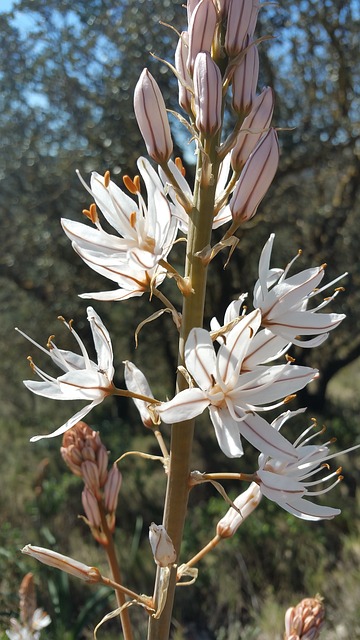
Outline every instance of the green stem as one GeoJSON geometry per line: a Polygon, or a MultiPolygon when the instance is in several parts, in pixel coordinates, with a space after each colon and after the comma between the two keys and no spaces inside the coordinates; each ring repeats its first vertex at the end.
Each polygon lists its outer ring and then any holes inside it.
{"type": "MultiPolygon", "coordinates": [[[[107,544],[104,546],[107,556],[112,578],[118,585],[121,585],[121,575],[114,544],[113,535],[109,529],[102,501],[98,500],[98,504],[100,513],[102,528],[107,540],[107,544]]],[[[124,640],[133,640],[133,635],[132,628],[129,616],[129,610],[126,608],[120,612],[120,618],[124,640]]],[[[115,591],[118,607],[122,607],[126,602],[125,594],[118,589],[115,591]]]]}
{"type": "MultiPolygon", "coordinates": [[[[219,136],[215,136],[207,145],[206,150],[209,160],[212,164],[212,177],[209,181],[209,162],[199,153],[194,194],[194,206],[189,216],[185,277],[189,278],[194,293],[183,299],[182,322],[179,343],[179,364],[184,364],[184,346],[190,330],[194,327],[201,327],[203,323],[207,273],[207,267],[195,254],[210,244],[214,209],[215,191],[218,169],[216,147],[219,141],[219,136]]],[[[179,556],[188,502],[190,463],[194,430],[194,419],[172,425],[170,464],[165,502],[163,523],[179,556]]],[[[176,581],[176,569],[173,569],[168,590],[166,605],[159,620],[150,619],[148,633],[148,640],[167,640],[169,635],[176,581]]],[[[160,595],[159,570],[155,584],[154,601],[156,607],[160,595]]],[[[186,382],[181,374],[177,376],[177,391],[186,388],[186,382]]]]}

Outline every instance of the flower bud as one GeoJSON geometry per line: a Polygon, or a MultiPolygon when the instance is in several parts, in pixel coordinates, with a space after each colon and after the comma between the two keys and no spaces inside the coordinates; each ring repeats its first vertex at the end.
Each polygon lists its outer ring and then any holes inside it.
{"type": "Polygon", "coordinates": [[[278,166],[279,158],[279,149],[277,135],[274,129],[270,129],[268,133],[263,136],[255,149],[248,159],[237,183],[234,190],[233,196],[229,204],[233,220],[237,220],[240,223],[248,221],[254,216],[261,201],[264,197],[275,175],[278,166]]]}
{"type": "Polygon", "coordinates": [[[273,113],[274,105],[274,94],[271,88],[267,87],[255,99],[250,113],[244,120],[231,153],[231,165],[234,171],[240,172],[247,160],[249,156],[255,148],[259,141],[270,125],[273,113]]]}
{"type": "Polygon", "coordinates": [[[99,499],[101,497],[99,476],[99,472],[98,468],[96,464],[90,461],[85,461],[82,465],[82,472],[85,485],[91,490],[95,497],[99,499]]]}
{"type": "Polygon", "coordinates": [[[200,0],[188,0],[186,5],[187,11],[187,17],[188,25],[190,24],[191,18],[194,11],[197,5],[199,4],[200,0]]]}
{"type": "Polygon", "coordinates": [[[101,486],[105,482],[107,473],[106,469],[108,462],[108,456],[107,451],[100,438],[99,433],[90,428],[85,422],[80,421],[64,434],[62,445],[60,452],[66,464],[75,475],[83,477],[82,465],[87,461],[91,461],[99,467],[99,471],[101,486]]]}
{"type": "Polygon", "coordinates": [[[144,69],[136,85],[134,93],[134,109],[137,122],[146,145],[149,156],[160,164],[167,162],[173,150],[173,146],[169,124],[164,101],[159,87],[155,80],[148,70],[144,69]]]}
{"type": "Polygon", "coordinates": [[[247,490],[238,496],[234,501],[235,506],[240,510],[240,513],[231,507],[222,519],[218,523],[216,533],[223,538],[232,537],[238,528],[259,504],[262,496],[259,486],[254,482],[250,484],[247,490]]]}
{"type": "Polygon", "coordinates": [[[252,44],[242,60],[236,68],[232,78],[232,92],[233,96],[232,103],[234,110],[242,115],[248,113],[252,106],[253,101],[255,97],[258,80],[259,70],[259,56],[257,48],[255,44],[252,44]]]}
{"type": "Polygon", "coordinates": [[[104,505],[107,512],[112,513],[116,511],[118,499],[119,492],[121,487],[122,479],[122,474],[118,469],[116,465],[113,465],[109,473],[104,489],[104,505]]]}
{"type": "Polygon", "coordinates": [[[219,130],[222,120],[222,82],[220,70],[216,64],[212,59],[209,53],[201,52],[196,57],[194,67],[194,84],[195,104],[196,126],[200,133],[207,135],[213,135],[219,130]]]}
{"type": "Polygon", "coordinates": [[[234,57],[239,54],[244,47],[244,43],[246,38],[253,13],[253,0],[230,0],[229,4],[228,13],[227,25],[225,37],[225,49],[229,57],[234,57]]]}
{"type": "MultiPolygon", "coordinates": [[[[145,376],[131,361],[124,361],[124,371],[125,383],[128,390],[137,394],[153,398],[152,392],[145,376]]],[[[144,401],[139,399],[133,398],[134,403],[138,410],[144,426],[150,428],[154,426],[151,414],[148,409],[148,404],[144,401]]]]}
{"type": "Polygon", "coordinates": [[[91,490],[86,486],[82,493],[82,503],[85,513],[87,519],[92,527],[96,528],[100,528],[101,524],[101,519],[98,502],[91,490]]]}
{"type": "Polygon", "coordinates": [[[297,605],[288,609],[285,615],[285,633],[284,640],[315,640],[318,638],[325,619],[325,609],[320,595],[314,598],[305,598],[297,605]]]}
{"type": "Polygon", "coordinates": [[[196,56],[201,52],[206,52],[210,53],[212,42],[214,37],[217,19],[217,12],[213,0],[201,0],[194,10],[191,16],[191,20],[189,26],[189,51],[188,55],[187,66],[191,74],[192,74],[196,56]]]}
{"type": "Polygon", "coordinates": [[[27,573],[24,577],[22,581],[19,589],[20,609],[20,618],[22,623],[28,626],[30,626],[34,613],[36,609],[36,596],[34,579],[32,573],[27,573]]]}
{"type": "Polygon", "coordinates": [[[87,582],[92,583],[101,582],[101,575],[98,569],[94,567],[90,567],[69,557],[63,555],[48,549],[35,546],[28,544],[22,549],[22,553],[28,555],[49,566],[54,567],[87,582]]]}
{"type": "Polygon", "coordinates": [[[176,562],[176,553],[172,542],[163,525],[156,525],[155,523],[151,523],[149,530],[149,539],[155,562],[161,567],[166,567],[176,562]]]}
{"type": "Polygon", "coordinates": [[[192,86],[192,79],[187,68],[187,60],[189,36],[188,32],[185,31],[181,33],[175,53],[175,67],[180,76],[183,80],[183,83],[178,78],[179,96],[178,100],[180,105],[187,113],[191,112],[191,94],[189,91],[184,85],[192,86]]]}

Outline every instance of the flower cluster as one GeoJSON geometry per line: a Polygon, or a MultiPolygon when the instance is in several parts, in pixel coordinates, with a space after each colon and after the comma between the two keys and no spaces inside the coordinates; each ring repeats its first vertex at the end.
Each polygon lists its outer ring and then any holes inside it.
{"type": "Polygon", "coordinates": [[[20,619],[10,618],[10,628],[6,630],[7,637],[11,640],[39,640],[42,629],[46,628],[51,622],[50,616],[41,608],[37,608],[35,584],[32,573],[27,573],[22,580],[19,590],[19,599],[20,619]]]}

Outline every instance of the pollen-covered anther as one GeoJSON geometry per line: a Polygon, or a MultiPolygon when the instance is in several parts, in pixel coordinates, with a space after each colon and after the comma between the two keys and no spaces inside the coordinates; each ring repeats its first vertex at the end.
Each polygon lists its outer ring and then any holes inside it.
{"type": "Polygon", "coordinates": [[[287,396],[286,396],[283,401],[284,404],[286,404],[290,402],[294,399],[296,398],[296,394],[292,394],[287,396]]]}
{"type": "Polygon", "coordinates": [[[340,286],[340,287],[335,288],[335,292],[344,292],[346,290],[345,287],[340,286]]]}
{"type": "Polygon", "coordinates": [[[295,358],[294,358],[288,354],[285,354],[285,360],[286,358],[287,362],[294,363],[296,361],[295,358]]]}
{"type": "Polygon", "coordinates": [[[126,176],[123,176],[123,181],[125,186],[128,190],[128,191],[134,195],[140,192],[140,180],[139,176],[135,176],[133,181],[128,175],[124,175],[126,176]]]}
{"type": "Polygon", "coordinates": [[[29,363],[30,368],[34,371],[35,371],[35,365],[31,356],[28,356],[27,359],[29,363]]]}
{"type": "Polygon", "coordinates": [[[186,172],[185,168],[180,157],[176,157],[175,160],[175,164],[178,169],[182,175],[184,178],[186,174],[186,172]]]}
{"type": "Polygon", "coordinates": [[[104,184],[105,188],[109,188],[108,187],[110,183],[110,172],[111,171],[107,170],[104,175],[104,184]]]}
{"type": "Polygon", "coordinates": [[[53,349],[53,342],[55,337],[54,333],[53,335],[50,335],[47,341],[47,343],[46,345],[49,350],[52,349],[53,349]]]}
{"type": "Polygon", "coordinates": [[[129,221],[132,228],[135,228],[136,226],[136,212],[134,211],[130,214],[129,219],[129,221]]]}
{"type": "Polygon", "coordinates": [[[327,263],[322,263],[324,264],[320,265],[321,270],[322,269],[326,269],[327,267],[327,263]]]}

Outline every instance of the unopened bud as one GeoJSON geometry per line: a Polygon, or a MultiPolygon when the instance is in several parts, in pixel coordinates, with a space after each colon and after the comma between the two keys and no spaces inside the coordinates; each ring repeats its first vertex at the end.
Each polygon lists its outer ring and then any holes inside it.
{"type": "Polygon", "coordinates": [[[199,4],[200,0],[188,0],[186,5],[187,11],[187,16],[188,24],[190,24],[191,18],[194,11],[197,5],[199,4]]]}
{"type": "Polygon", "coordinates": [[[108,513],[112,513],[116,511],[118,499],[119,492],[121,487],[122,479],[122,475],[115,464],[113,466],[108,474],[108,478],[104,487],[104,504],[105,508],[108,513]]]}
{"type": "Polygon", "coordinates": [[[175,563],[176,559],[176,553],[172,542],[163,525],[156,525],[155,523],[151,523],[149,530],[149,539],[155,562],[161,567],[166,567],[175,563]]]}
{"type": "Polygon", "coordinates": [[[194,82],[195,104],[196,126],[200,133],[207,135],[213,135],[218,131],[221,125],[222,117],[222,82],[220,70],[216,64],[212,59],[209,53],[201,52],[196,57],[194,67],[194,82]]]}
{"type": "Polygon", "coordinates": [[[66,464],[75,475],[83,477],[82,465],[87,461],[92,461],[98,466],[99,472],[99,481],[101,486],[106,481],[108,458],[106,447],[102,444],[99,433],[90,428],[85,422],[80,421],[64,434],[62,445],[60,452],[66,464]]]}
{"type": "Polygon", "coordinates": [[[182,81],[178,78],[179,96],[178,100],[180,105],[187,113],[191,112],[191,94],[185,85],[192,87],[192,79],[189,73],[187,66],[189,34],[185,31],[181,33],[175,53],[175,66],[177,71],[182,79],[182,81]]]}
{"type": "Polygon", "coordinates": [[[261,492],[259,486],[254,482],[250,484],[247,490],[240,494],[234,501],[234,505],[240,510],[238,511],[232,507],[231,507],[222,519],[218,522],[216,531],[218,535],[223,538],[232,537],[238,528],[259,504],[261,499],[261,492]]]}
{"type": "Polygon", "coordinates": [[[259,141],[270,125],[273,113],[274,105],[274,92],[270,87],[266,87],[255,99],[251,110],[249,114],[244,120],[231,153],[231,165],[234,170],[240,172],[247,160],[249,156],[255,148],[259,141]]]}
{"type": "Polygon", "coordinates": [[[323,627],[325,616],[325,608],[320,595],[313,598],[305,598],[297,605],[288,609],[285,615],[285,631],[284,640],[316,640],[319,636],[322,627],[323,627]]]}
{"type": "Polygon", "coordinates": [[[232,218],[240,223],[250,220],[255,214],[260,203],[268,190],[277,170],[279,159],[279,149],[277,135],[274,129],[270,129],[268,133],[264,135],[247,161],[234,190],[233,196],[229,204],[232,218]]]}
{"type": "Polygon", "coordinates": [[[99,498],[101,497],[99,475],[99,471],[97,467],[96,463],[89,461],[85,461],[82,465],[82,472],[85,485],[91,490],[95,497],[99,498]]]}
{"type": "Polygon", "coordinates": [[[28,555],[49,566],[54,567],[87,582],[92,583],[101,582],[101,575],[98,569],[94,567],[90,567],[69,557],[63,555],[48,549],[35,546],[28,544],[22,549],[22,553],[28,555]]]}
{"type": "Polygon", "coordinates": [[[164,100],[159,87],[156,81],[147,69],[143,69],[134,91],[134,109],[137,122],[146,145],[149,156],[160,164],[167,162],[173,150],[173,146],[169,124],[164,100]]]}
{"type": "Polygon", "coordinates": [[[27,573],[24,577],[21,583],[19,590],[20,608],[20,618],[22,623],[30,627],[30,624],[37,606],[36,599],[35,585],[33,575],[32,573],[27,573]]]}
{"type": "MultiPolygon", "coordinates": [[[[153,398],[152,392],[145,376],[131,361],[124,361],[124,371],[125,383],[128,390],[137,394],[153,398]]],[[[154,426],[151,413],[149,412],[148,405],[145,401],[135,398],[133,398],[134,403],[138,410],[144,426],[150,428],[154,426]]]]}
{"type": "Polygon", "coordinates": [[[101,524],[101,517],[98,502],[96,498],[92,492],[88,487],[85,487],[82,493],[82,503],[85,513],[87,519],[91,526],[95,528],[100,528],[101,524]]]}
{"type": "Polygon", "coordinates": [[[227,25],[225,37],[225,49],[229,57],[235,57],[244,47],[244,42],[248,33],[250,23],[253,13],[253,0],[230,0],[229,3],[227,25]]]}
{"type": "Polygon", "coordinates": [[[197,5],[192,13],[189,28],[189,48],[187,66],[192,75],[196,56],[201,52],[206,52],[210,53],[216,27],[217,19],[217,12],[213,0],[201,0],[197,5]]]}
{"type": "MultiPolygon", "coordinates": [[[[258,80],[259,70],[259,56],[257,46],[252,43],[242,60],[237,66],[232,77],[232,92],[233,96],[232,100],[232,104],[235,111],[241,114],[247,114],[250,110],[255,97],[258,80]]],[[[249,42],[247,40],[247,46],[249,46],[249,42]]]]}

